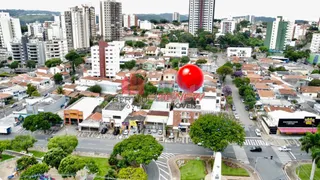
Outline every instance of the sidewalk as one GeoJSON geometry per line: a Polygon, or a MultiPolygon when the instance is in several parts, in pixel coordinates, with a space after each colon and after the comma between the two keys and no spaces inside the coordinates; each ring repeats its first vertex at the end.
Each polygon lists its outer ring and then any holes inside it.
{"type": "Polygon", "coordinates": [[[296,170],[300,165],[305,164],[310,164],[313,162],[310,160],[308,161],[292,161],[288,163],[284,166],[284,170],[286,175],[288,178],[288,179],[293,180],[299,180],[301,179],[297,176],[296,171],[296,170]]]}
{"type": "MultiPolygon", "coordinates": [[[[176,162],[176,161],[181,160],[187,160],[194,159],[198,158],[202,160],[207,160],[213,157],[211,156],[203,156],[185,155],[178,155],[171,158],[168,161],[168,165],[170,169],[172,180],[180,180],[181,176],[180,175],[180,170],[176,162]]],[[[256,174],[254,170],[251,166],[239,163],[238,161],[231,159],[223,158],[223,161],[228,161],[238,165],[239,166],[247,170],[250,175],[250,177],[224,177],[223,175],[222,179],[225,180],[231,179],[234,180],[259,180],[260,178],[258,174],[256,174]]],[[[209,167],[207,164],[206,166],[208,174],[206,177],[206,180],[210,180],[211,179],[210,174],[212,170],[212,167],[209,167]]]]}

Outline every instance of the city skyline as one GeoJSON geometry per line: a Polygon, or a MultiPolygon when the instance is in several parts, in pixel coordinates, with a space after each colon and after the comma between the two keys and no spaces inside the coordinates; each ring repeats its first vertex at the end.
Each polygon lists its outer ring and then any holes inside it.
{"type": "MultiPolygon", "coordinates": [[[[234,16],[251,15],[273,17],[282,16],[291,20],[307,20],[318,21],[319,17],[316,13],[320,4],[320,2],[310,0],[306,0],[303,4],[311,4],[313,5],[303,9],[299,3],[290,3],[290,8],[282,9],[287,6],[286,2],[271,0],[264,4],[262,9],[261,5],[252,0],[234,1],[236,0],[216,0],[216,9],[215,18],[225,18],[234,16]],[[277,6],[273,5],[277,4],[277,6]],[[243,7],[245,8],[238,8],[243,7]]],[[[167,0],[135,0],[134,2],[131,0],[119,0],[123,5],[123,14],[129,14],[133,13],[138,14],[150,14],[169,13],[178,12],[181,14],[188,14],[189,8],[189,0],[177,0],[173,1],[167,0]],[[152,6],[147,5],[152,1],[152,6]],[[170,3],[170,7],[166,5],[170,3]]],[[[97,10],[99,6],[99,0],[72,0],[64,1],[60,0],[52,1],[30,0],[26,1],[18,0],[12,0],[2,4],[1,9],[14,9],[39,10],[64,11],[71,7],[83,4],[93,5],[97,10]]]]}

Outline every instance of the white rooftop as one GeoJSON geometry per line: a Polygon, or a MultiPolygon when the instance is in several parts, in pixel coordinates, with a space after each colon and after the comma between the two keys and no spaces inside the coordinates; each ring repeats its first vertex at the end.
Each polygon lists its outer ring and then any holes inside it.
{"type": "Polygon", "coordinates": [[[104,98],[99,97],[95,98],[91,97],[83,97],[72,105],[67,108],[69,110],[75,110],[82,111],[83,113],[83,119],[87,119],[92,113],[93,110],[104,101],[104,98]]]}
{"type": "Polygon", "coordinates": [[[316,119],[319,119],[320,117],[316,114],[305,111],[296,111],[292,113],[280,110],[276,111],[273,111],[268,113],[268,117],[270,118],[264,118],[264,119],[269,126],[277,126],[279,122],[279,119],[285,118],[288,119],[302,119],[306,117],[316,117],[316,119]]]}
{"type": "Polygon", "coordinates": [[[150,110],[155,111],[170,111],[170,102],[160,101],[153,101],[152,105],[150,109],[150,110]]]}

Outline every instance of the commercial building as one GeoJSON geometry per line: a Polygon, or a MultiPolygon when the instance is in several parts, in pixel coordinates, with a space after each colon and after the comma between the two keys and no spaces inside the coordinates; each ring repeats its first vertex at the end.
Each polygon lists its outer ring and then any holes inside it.
{"type": "Polygon", "coordinates": [[[175,21],[180,22],[180,14],[178,12],[174,12],[172,15],[172,21],[175,21]]]}
{"type": "Polygon", "coordinates": [[[282,16],[278,16],[274,22],[268,22],[267,27],[267,31],[266,38],[264,42],[265,46],[266,46],[271,50],[278,51],[282,51],[285,49],[286,45],[288,45],[290,44],[292,40],[294,27],[294,23],[293,22],[285,21],[282,16]]]}
{"type": "Polygon", "coordinates": [[[221,25],[220,32],[223,34],[230,33],[234,34],[233,33],[236,28],[236,21],[232,20],[224,20],[222,22],[221,20],[221,25]]]}
{"type": "Polygon", "coordinates": [[[132,104],[134,98],[132,97],[127,99],[131,99],[131,101],[121,102],[116,102],[112,101],[102,110],[102,114],[103,122],[107,123],[111,125],[111,127],[121,127],[122,125],[122,124],[129,114],[132,113],[133,109],[132,104]]]}
{"type": "Polygon", "coordinates": [[[46,59],[59,58],[63,61],[65,60],[65,56],[68,52],[67,40],[52,40],[50,41],[46,41],[45,44],[45,51],[46,59]]]}
{"type": "Polygon", "coordinates": [[[103,38],[103,40],[112,41],[116,40],[120,40],[122,35],[122,3],[115,0],[101,0],[100,3],[100,18],[99,22],[100,28],[100,34],[103,38]]]}
{"type": "Polygon", "coordinates": [[[13,60],[21,62],[28,60],[27,48],[27,44],[29,40],[28,39],[27,35],[25,35],[20,38],[22,39],[15,39],[10,43],[11,47],[11,51],[13,60]]]}
{"type": "Polygon", "coordinates": [[[310,50],[312,51],[310,52],[316,53],[320,52],[320,33],[313,33],[313,34],[310,50]]]}
{"type": "Polygon", "coordinates": [[[45,49],[45,44],[44,42],[37,39],[31,39],[27,44],[27,48],[28,60],[32,60],[36,62],[39,65],[44,65],[46,60],[45,49]]]}
{"type": "Polygon", "coordinates": [[[22,35],[21,31],[21,27],[19,19],[10,17],[9,13],[4,12],[0,12],[0,48],[3,48],[9,50],[7,51],[11,51],[11,49],[10,42],[14,39],[21,39],[22,35]]]}
{"type": "Polygon", "coordinates": [[[206,31],[212,32],[213,30],[213,25],[215,9],[215,0],[190,0],[189,3],[189,32],[194,35],[198,30],[199,29],[203,29],[206,31]]]}
{"type": "Polygon", "coordinates": [[[67,40],[68,44],[68,48],[69,50],[73,49],[86,48],[90,47],[90,38],[95,37],[96,33],[95,12],[94,7],[90,7],[85,5],[80,6],[82,7],[77,6],[73,7],[68,11],[63,12],[61,16],[62,25],[64,36],[67,40]]]}
{"type": "Polygon", "coordinates": [[[139,24],[140,29],[146,30],[150,30],[153,29],[153,25],[150,21],[146,20],[142,21],[140,21],[139,24]]]}
{"type": "Polygon", "coordinates": [[[170,43],[168,44],[167,44],[164,50],[164,56],[175,57],[181,57],[186,56],[188,55],[189,43],[170,43]]]}
{"type": "Polygon", "coordinates": [[[108,43],[100,40],[99,45],[93,46],[91,48],[91,53],[92,67],[91,76],[100,77],[115,77],[116,75],[120,70],[120,52],[121,50],[124,46],[124,41],[116,41],[108,43]]]}
{"type": "Polygon", "coordinates": [[[59,111],[60,109],[64,107],[67,101],[65,96],[61,95],[53,95],[53,94],[46,97],[34,98],[30,99],[26,99],[26,109],[28,114],[37,114],[41,112],[50,112],[54,113],[59,111]]]}
{"type": "Polygon", "coordinates": [[[138,17],[134,14],[124,14],[123,17],[123,27],[128,28],[133,27],[131,26],[136,26],[137,28],[138,24],[138,17]]]}
{"type": "Polygon", "coordinates": [[[227,53],[228,57],[234,56],[241,57],[251,57],[252,53],[252,48],[250,47],[231,47],[227,48],[227,53]]]}
{"type": "Polygon", "coordinates": [[[64,111],[64,123],[67,124],[78,124],[82,122],[82,121],[86,119],[92,114],[94,109],[104,101],[104,99],[99,97],[95,98],[89,97],[84,97],[77,101],[66,109],[64,111]]]}

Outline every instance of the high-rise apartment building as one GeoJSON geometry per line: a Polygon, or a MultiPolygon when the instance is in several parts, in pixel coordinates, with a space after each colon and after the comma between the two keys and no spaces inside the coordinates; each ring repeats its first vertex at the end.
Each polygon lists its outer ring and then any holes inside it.
{"type": "Polygon", "coordinates": [[[50,41],[46,41],[45,44],[45,51],[46,59],[59,58],[63,61],[65,60],[65,55],[67,55],[68,51],[67,41],[65,40],[52,40],[50,41]]]}
{"type": "Polygon", "coordinates": [[[298,25],[300,24],[296,24],[294,25],[294,29],[293,38],[296,39],[300,40],[304,38],[305,38],[306,33],[308,29],[308,26],[304,24],[298,25]]]}
{"type": "Polygon", "coordinates": [[[285,21],[282,16],[278,16],[274,22],[268,22],[267,27],[267,31],[266,38],[264,42],[265,46],[266,46],[271,50],[281,51],[285,49],[286,45],[288,45],[291,43],[293,35],[294,28],[294,24],[293,22],[285,21]]]}
{"type": "Polygon", "coordinates": [[[13,60],[20,62],[20,63],[25,61],[28,60],[27,45],[29,38],[28,40],[28,35],[23,35],[21,39],[15,39],[10,43],[11,45],[11,51],[13,60]]]}
{"type": "Polygon", "coordinates": [[[45,44],[44,42],[39,40],[40,39],[30,39],[28,43],[27,44],[27,48],[28,60],[32,60],[36,62],[39,65],[44,65],[46,60],[45,51],[45,44]]]}
{"type": "Polygon", "coordinates": [[[21,30],[20,20],[16,18],[11,18],[9,14],[9,13],[4,12],[0,12],[0,48],[5,49],[6,49],[9,51],[11,51],[11,46],[10,44],[13,39],[21,39],[22,35],[21,30]]]}
{"type": "Polygon", "coordinates": [[[232,20],[223,20],[222,22],[221,20],[221,25],[220,32],[223,34],[229,33],[233,33],[236,28],[236,21],[232,20]]]}
{"type": "Polygon", "coordinates": [[[31,36],[37,38],[43,38],[44,32],[44,28],[42,24],[43,23],[41,23],[37,21],[36,22],[27,24],[28,32],[28,36],[31,36]]]}
{"type": "Polygon", "coordinates": [[[198,29],[202,29],[206,31],[212,32],[213,31],[213,27],[215,8],[215,0],[190,0],[189,3],[189,32],[194,35],[197,33],[198,29]]]}
{"type": "Polygon", "coordinates": [[[123,27],[129,28],[133,26],[138,26],[138,19],[136,15],[134,14],[124,14],[123,17],[123,27]]]}
{"type": "Polygon", "coordinates": [[[101,41],[100,40],[99,45],[93,46],[91,48],[92,65],[92,69],[90,73],[88,73],[92,76],[99,77],[104,77],[113,78],[120,70],[120,52],[123,47],[124,47],[125,43],[124,41],[117,41],[109,42],[101,41]]]}
{"type": "Polygon", "coordinates": [[[174,12],[172,16],[172,21],[175,21],[180,22],[180,14],[178,12],[174,12]]]}
{"type": "Polygon", "coordinates": [[[311,52],[315,53],[319,53],[320,51],[320,33],[313,33],[313,35],[310,49],[311,51],[311,52]]]}
{"type": "Polygon", "coordinates": [[[73,49],[86,48],[90,47],[90,38],[92,38],[96,36],[96,31],[95,14],[94,7],[90,7],[85,5],[83,5],[80,7],[78,6],[70,8],[70,10],[63,13],[62,12],[61,19],[61,23],[63,30],[64,36],[67,40],[68,48],[69,50],[73,49]]]}
{"type": "Polygon", "coordinates": [[[103,40],[110,41],[119,40],[121,39],[122,31],[122,3],[115,0],[101,0],[100,3],[100,21],[99,19],[100,27],[100,33],[103,39],[103,40]]]}

